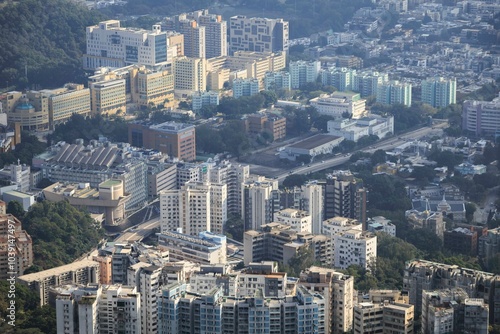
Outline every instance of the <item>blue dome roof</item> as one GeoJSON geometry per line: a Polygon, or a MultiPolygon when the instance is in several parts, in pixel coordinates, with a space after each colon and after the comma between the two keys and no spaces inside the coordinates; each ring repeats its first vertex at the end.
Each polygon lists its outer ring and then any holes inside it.
{"type": "Polygon", "coordinates": [[[15,108],[17,109],[24,110],[34,109],[34,106],[28,103],[23,103],[19,105],[15,108]]]}

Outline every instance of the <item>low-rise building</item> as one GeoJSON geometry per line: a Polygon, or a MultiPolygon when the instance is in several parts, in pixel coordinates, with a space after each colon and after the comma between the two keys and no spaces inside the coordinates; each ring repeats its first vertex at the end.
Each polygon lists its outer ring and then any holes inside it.
{"type": "Polygon", "coordinates": [[[80,261],[35,273],[20,276],[17,278],[17,282],[26,286],[35,292],[39,297],[39,306],[47,305],[50,288],[61,285],[72,284],[80,284],[85,285],[91,283],[99,283],[99,263],[85,259],[80,261]]]}
{"type": "Polygon", "coordinates": [[[376,217],[369,218],[367,221],[367,231],[374,233],[381,232],[387,233],[388,234],[394,237],[396,236],[396,226],[390,222],[392,221],[390,220],[389,220],[384,217],[380,216],[376,216],[376,217]]]}
{"type": "Polygon", "coordinates": [[[383,117],[371,115],[357,119],[344,119],[340,118],[332,121],[328,121],[327,126],[328,132],[330,135],[339,136],[352,141],[356,142],[362,137],[371,135],[376,136],[380,139],[394,133],[394,116],[383,117]]]}
{"type": "Polygon", "coordinates": [[[218,235],[208,232],[204,232],[200,233],[199,237],[184,234],[176,232],[165,231],[157,234],[159,247],[164,250],[168,250],[171,261],[184,261],[184,260],[202,264],[225,264],[227,257],[226,237],[222,235],[218,235]]]}
{"type": "Polygon", "coordinates": [[[476,165],[466,162],[464,162],[455,167],[455,171],[456,171],[463,175],[477,175],[486,173],[486,166],[481,164],[480,165],[476,165]]]}
{"type": "Polygon", "coordinates": [[[99,189],[91,188],[88,183],[72,184],[65,184],[57,182],[42,190],[44,195],[47,200],[57,202],[66,200],[73,206],[86,210],[90,213],[97,214],[104,214],[107,225],[113,225],[117,222],[122,221],[125,217],[125,203],[130,198],[130,194],[124,192],[124,187],[123,180],[117,179],[110,179],[99,184],[99,189]]]}
{"type": "Polygon", "coordinates": [[[458,227],[452,230],[444,232],[443,246],[448,249],[455,253],[459,253],[474,256],[478,255],[477,254],[478,233],[472,228],[468,229],[466,228],[458,227]]]}
{"type": "Polygon", "coordinates": [[[332,153],[333,148],[337,147],[344,139],[344,138],[337,136],[322,134],[318,134],[301,141],[285,147],[280,153],[280,159],[287,159],[292,161],[296,161],[297,157],[302,156],[308,156],[313,158],[321,154],[327,154],[332,153]]]}
{"type": "Polygon", "coordinates": [[[339,92],[335,92],[329,95],[324,95],[311,99],[310,102],[311,106],[316,108],[319,114],[324,115],[331,116],[335,118],[344,117],[344,116],[355,119],[363,117],[366,113],[366,100],[360,98],[360,93],[339,92]]]}

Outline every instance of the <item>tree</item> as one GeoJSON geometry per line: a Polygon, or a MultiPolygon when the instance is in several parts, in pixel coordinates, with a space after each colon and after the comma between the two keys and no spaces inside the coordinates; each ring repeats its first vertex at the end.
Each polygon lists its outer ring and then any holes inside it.
{"type": "Polygon", "coordinates": [[[468,223],[471,223],[473,221],[473,217],[476,210],[477,209],[475,204],[473,203],[467,202],[469,203],[465,203],[466,219],[468,223]]]}
{"type": "Polygon", "coordinates": [[[275,92],[271,91],[261,91],[260,93],[264,98],[264,107],[268,107],[275,104],[277,101],[277,96],[275,92]]]}
{"type": "Polygon", "coordinates": [[[232,214],[230,214],[227,221],[225,225],[225,231],[227,236],[231,238],[240,242],[243,242],[243,237],[245,230],[244,221],[242,220],[240,215],[232,214]]]}
{"type": "Polygon", "coordinates": [[[21,203],[15,200],[13,200],[9,202],[6,209],[6,213],[11,214],[16,217],[16,218],[21,219],[24,217],[25,213],[25,211],[21,203]]]}
{"type": "Polygon", "coordinates": [[[380,150],[377,150],[372,154],[370,158],[373,165],[376,165],[380,163],[385,163],[387,154],[386,153],[384,150],[378,149],[380,150]]]}
{"type": "Polygon", "coordinates": [[[305,175],[299,174],[293,174],[288,176],[287,176],[283,182],[283,187],[286,188],[300,187],[301,186],[307,181],[307,177],[305,175]]]}
{"type": "Polygon", "coordinates": [[[23,226],[33,239],[34,264],[44,269],[47,269],[69,263],[96,246],[104,235],[103,231],[90,216],[88,213],[81,212],[72,206],[66,201],[54,202],[43,201],[32,206],[23,219],[23,226]]]}
{"type": "Polygon", "coordinates": [[[288,264],[282,264],[281,269],[286,272],[289,276],[294,277],[299,277],[301,272],[306,269],[312,266],[315,262],[313,249],[308,247],[300,247],[297,252],[288,262],[288,264]]]}

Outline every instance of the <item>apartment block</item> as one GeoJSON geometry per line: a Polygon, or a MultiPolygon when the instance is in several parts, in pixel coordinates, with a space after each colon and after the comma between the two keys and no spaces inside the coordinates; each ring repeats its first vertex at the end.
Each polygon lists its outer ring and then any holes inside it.
{"type": "Polygon", "coordinates": [[[56,316],[56,323],[57,333],[63,334],[84,333],[99,333],[98,308],[98,301],[102,293],[102,287],[97,284],[90,284],[86,286],[68,286],[65,288],[59,288],[57,294],[55,302],[56,316]]]}
{"type": "Polygon", "coordinates": [[[303,61],[297,61],[293,62],[290,62],[289,67],[290,76],[291,80],[291,89],[299,89],[303,85],[307,83],[312,83],[317,81],[321,66],[321,61],[313,61],[309,62],[303,61]]]}
{"type": "Polygon", "coordinates": [[[101,21],[98,25],[86,27],[86,53],[83,58],[83,65],[84,69],[92,70],[101,67],[111,67],[118,68],[132,64],[141,64],[150,67],[159,66],[167,64],[172,61],[167,56],[169,52],[167,38],[168,40],[167,32],[163,32],[160,25],[153,25],[152,30],[148,30],[133,28],[125,28],[120,26],[120,21],[116,20],[101,21]]]}
{"type": "Polygon", "coordinates": [[[289,22],[282,19],[252,18],[248,18],[240,15],[231,17],[229,23],[229,50],[230,56],[237,51],[275,52],[281,51],[288,52],[289,44],[289,22]]]}
{"type": "Polygon", "coordinates": [[[226,236],[214,234],[210,232],[202,232],[197,236],[192,236],[176,232],[164,231],[161,233],[157,233],[159,248],[163,250],[168,250],[171,261],[189,261],[201,264],[225,264],[227,259],[226,236]]]}
{"type": "Polygon", "coordinates": [[[369,232],[363,232],[355,229],[351,229],[333,236],[333,243],[334,247],[333,251],[334,255],[334,267],[345,269],[352,265],[358,265],[367,270],[375,263],[377,255],[377,236],[369,232]]]}
{"type": "Polygon", "coordinates": [[[323,85],[335,87],[338,91],[352,91],[354,86],[354,76],[356,75],[356,71],[357,70],[343,67],[340,68],[335,67],[324,70],[321,70],[319,74],[323,85]]]}
{"type": "Polygon", "coordinates": [[[180,159],[186,161],[191,161],[196,159],[196,151],[195,130],[194,125],[174,122],[167,122],[155,125],[142,122],[135,123],[129,123],[128,129],[129,137],[129,143],[135,147],[153,149],[168,155],[171,157],[180,159]]]}
{"type": "Polygon", "coordinates": [[[185,56],[175,58],[172,66],[174,75],[174,89],[180,93],[178,94],[189,96],[198,91],[205,91],[207,87],[206,82],[206,60],[203,58],[189,58],[185,56]]]}
{"type": "Polygon", "coordinates": [[[339,334],[352,331],[353,319],[354,287],[354,277],[337,272],[333,269],[313,266],[301,273],[299,281],[299,284],[307,288],[308,290],[320,293],[326,299],[325,316],[325,329],[326,333],[339,334]]]}
{"type": "Polygon", "coordinates": [[[241,195],[242,205],[241,216],[245,225],[245,230],[253,229],[254,230],[258,230],[263,225],[272,222],[273,217],[272,196],[273,190],[278,190],[278,185],[276,181],[263,178],[256,180],[249,180],[242,185],[242,197],[241,195]]]}
{"type": "Polygon", "coordinates": [[[335,92],[329,95],[324,94],[318,97],[311,99],[310,102],[311,106],[315,107],[320,114],[335,117],[333,118],[345,117],[342,115],[349,115],[350,118],[357,119],[363,117],[366,113],[366,101],[360,98],[359,93],[339,92],[335,92]]]}
{"type": "Polygon", "coordinates": [[[143,107],[162,106],[168,105],[174,98],[174,75],[169,71],[152,71],[143,67],[135,70],[138,72],[133,77],[137,77],[136,92],[132,92],[138,97],[133,99],[138,105],[143,107]]]}
{"type": "Polygon", "coordinates": [[[25,270],[33,264],[33,258],[32,241],[31,237],[22,227],[21,221],[12,215],[3,213],[0,216],[0,279],[6,279],[15,274],[17,276],[22,275],[25,270]]]}
{"type": "Polygon", "coordinates": [[[264,89],[273,91],[286,90],[291,90],[291,77],[289,72],[280,71],[278,72],[266,72],[264,79],[264,89]]]}
{"type": "Polygon", "coordinates": [[[409,83],[405,83],[397,81],[388,81],[382,83],[378,85],[376,97],[377,102],[380,103],[393,105],[394,104],[400,104],[404,105],[408,107],[411,106],[412,100],[412,85],[409,83]]]}
{"type": "Polygon", "coordinates": [[[490,101],[484,101],[468,100],[463,102],[462,121],[462,129],[473,133],[477,136],[490,135],[497,133],[500,129],[500,96],[490,101]]]}
{"type": "Polygon", "coordinates": [[[318,234],[322,234],[323,216],[323,209],[324,209],[322,188],[317,181],[311,181],[300,187],[295,187],[291,189],[286,188],[275,193],[274,191],[275,201],[279,201],[279,209],[288,208],[292,208],[306,211],[311,217],[312,229],[312,233],[316,235],[318,234]],[[279,196],[279,199],[275,198],[279,196]]]}
{"type": "Polygon", "coordinates": [[[255,79],[236,79],[234,80],[233,81],[233,97],[235,98],[239,98],[243,96],[250,96],[255,95],[259,93],[259,80],[255,79]]]}
{"type": "Polygon", "coordinates": [[[403,282],[403,291],[409,295],[409,302],[414,305],[416,313],[424,312],[422,303],[424,290],[431,290],[445,289],[451,286],[463,289],[469,298],[480,298],[490,305],[490,322],[495,323],[499,319],[499,312],[497,304],[500,299],[498,295],[498,281],[494,274],[471,269],[463,268],[456,265],[450,265],[422,260],[407,261],[403,282]]]}
{"type": "Polygon", "coordinates": [[[362,302],[354,306],[354,333],[394,333],[409,334],[414,333],[413,329],[414,325],[414,305],[390,302],[385,302],[380,303],[362,302]]]}
{"type": "Polygon", "coordinates": [[[212,58],[227,55],[227,22],[222,19],[222,15],[210,14],[208,9],[204,9],[188,13],[184,13],[173,17],[167,17],[162,23],[162,27],[171,30],[176,30],[184,35],[185,42],[185,55],[189,57],[206,58],[212,58]]]}
{"type": "Polygon", "coordinates": [[[231,298],[224,296],[221,287],[214,288],[210,292],[200,295],[189,292],[186,284],[175,284],[164,287],[159,303],[159,333],[165,334],[172,333],[212,332],[217,333],[253,333],[261,331],[268,333],[280,333],[284,330],[288,333],[326,333],[324,320],[325,306],[325,301],[323,296],[299,286],[295,295],[281,298],[268,298],[261,291],[253,296],[248,296],[237,298],[231,298]]]}
{"type": "Polygon", "coordinates": [[[181,189],[175,190],[165,190],[160,193],[160,201],[161,231],[175,231],[181,228],[183,233],[190,235],[197,235],[203,231],[210,231],[216,233],[222,234],[227,220],[227,185],[218,183],[188,181],[181,189]]]}
{"type": "Polygon", "coordinates": [[[123,332],[134,334],[138,334],[142,333],[141,328],[141,312],[142,308],[140,295],[137,291],[135,287],[131,287],[116,285],[108,285],[102,287],[102,292],[101,297],[98,302],[98,323],[99,333],[108,334],[123,332]]]}
{"type": "Polygon", "coordinates": [[[99,283],[99,263],[94,261],[85,259],[80,261],[54,268],[31,274],[24,275],[17,277],[17,282],[26,286],[35,292],[40,297],[39,302],[40,306],[46,305],[48,303],[49,291],[50,288],[61,285],[74,284],[80,284],[85,285],[91,283],[99,283]]]}
{"type": "Polygon", "coordinates": [[[305,211],[294,209],[288,208],[279,211],[275,213],[274,217],[274,221],[291,227],[294,230],[300,233],[301,232],[308,233],[312,233],[312,227],[311,216],[305,211]]]}
{"type": "Polygon", "coordinates": [[[338,216],[342,217],[355,219],[364,225],[366,221],[366,208],[367,192],[363,185],[362,180],[356,178],[348,171],[338,171],[331,174],[327,175],[326,182],[322,183],[324,198],[324,220],[338,216]]]}
{"type": "Polygon", "coordinates": [[[333,262],[332,245],[332,239],[323,235],[313,235],[309,233],[298,233],[289,226],[284,224],[274,222],[261,226],[260,230],[249,230],[244,233],[244,262],[247,266],[249,262],[272,261],[276,261],[282,263],[286,263],[302,249],[312,249],[314,257],[317,261],[325,265],[329,265],[333,262]]]}
{"type": "Polygon", "coordinates": [[[388,81],[388,74],[374,71],[370,71],[368,72],[358,72],[354,74],[353,81],[353,90],[360,93],[361,97],[377,96],[378,89],[383,83],[388,81]]]}
{"type": "Polygon", "coordinates": [[[448,79],[441,77],[436,78],[432,78],[422,81],[421,86],[421,99],[423,103],[426,103],[436,108],[441,108],[456,103],[456,78],[448,79]]]}
{"type": "Polygon", "coordinates": [[[201,92],[197,92],[193,93],[192,100],[192,109],[196,112],[201,110],[204,106],[208,106],[211,105],[215,106],[219,105],[219,93],[215,91],[203,92],[199,91],[201,92]]]}
{"type": "Polygon", "coordinates": [[[255,114],[250,114],[246,116],[246,125],[247,131],[251,134],[260,134],[265,131],[272,136],[273,141],[284,139],[286,136],[286,118],[277,114],[260,112],[255,114]]]}

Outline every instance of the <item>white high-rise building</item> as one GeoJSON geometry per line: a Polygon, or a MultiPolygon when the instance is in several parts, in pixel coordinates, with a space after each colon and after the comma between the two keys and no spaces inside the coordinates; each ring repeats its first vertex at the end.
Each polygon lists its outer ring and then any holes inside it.
{"type": "Polygon", "coordinates": [[[229,22],[229,54],[232,55],[237,51],[275,52],[282,51],[287,53],[289,46],[289,22],[282,19],[252,18],[248,18],[245,16],[232,16],[229,22]]]}
{"type": "Polygon", "coordinates": [[[173,190],[167,190],[160,193],[161,231],[175,231],[181,228],[182,233],[197,236],[200,232],[207,231],[222,234],[224,225],[227,219],[227,185],[214,183],[189,181],[181,189],[173,190]]]}
{"type": "Polygon", "coordinates": [[[316,82],[321,68],[321,61],[313,61],[309,62],[303,61],[297,61],[289,63],[289,68],[291,80],[291,89],[298,89],[306,83],[316,82]]]}
{"type": "Polygon", "coordinates": [[[499,131],[500,131],[500,96],[490,101],[486,101],[468,100],[463,102],[462,123],[462,129],[472,132],[477,136],[488,135],[493,135],[499,131]]]}
{"type": "Polygon", "coordinates": [[[290,90],[291,88],[291,77],[289,72],[280,71],[278,72],[266,72],[264,79],[264,86],[265,90],[279,90],[283,89],[286,90],[290,90]]]}
{"type": "Polygon", "coordinates": [[[83,68],[92,70],[101,67],[111,67],[118,68],[133,64],[142,64],[148,66],[159,66],[167,64],[172,61],[167,57],[168,51],[168,40],[167,32],[161,32],[161,25],[153,25],[152,30],[148,30],[133,28],[125,28],[120,26],[120,21],[116,20],[101,21],[98,25],[86,27],[86,53],[83,58],[83,68]]]}
{"type": "Polygon", "coordinates": [[[157,295],[160,291],[160,280],[162,272],[162,268],[145,262],[138,262],[127,269],[128,273],[127,274],[128,285],[136,288],[140,294],[141,306],[141,317],[142,333],[149,333],[153,334],[157,333],[158,329],[157,302],[157,295]]]}
{"type": "Polygon", "coordinates": [[[238,98],[244,96],[250,96],[258,94],[260,85],[258,79],[238,79],[240,78],[233,80],[233,96],[234,98],[238,98]]]}
{"type": "Polygon", "coordinates": [[[294,209],[288,208],[279,211],[275,213],[274,221],[287,225],[292,227],[292,229],[298,232],[311,233],[312,229],[311,216],[305,211],[294,209]]]}
{"type": "Polygon", "coordinates": [[[278,189],[278,185],[276,180],[271,180],[263,178],[258,178],[260,179],[248,181],[242,185],[242,208],[241,215],[245,225],[245,230],[260,230],[260,226],[271,222],[273,214],[272,205],[272,191],[278,189]]]}
{"type": "Polygon", "coordinates": [[[135,287],[130,287],[118,285],[99,285],[98,284],[85,286],[65,286],[57,289],[56,304],[56,313],[57,333],[71,334],[78,333],[105,334],[123,333],[138,334],[144,333],[141,328],[141,298],[135,287]]]}
{"type": "Polygon", "coordinates": [[[380,85],[389,80],[387,73],[376,72],[370,71],[372,72],[367,72],[355,73],[354,78],[352,89],[353,90],[360,93],[361,97],[377,96],[378,88],[380,85]]]}
{"type": "Polygon", "coordinates": [[[314,181],[307,183],[301,187],[302,202],[302,209],[308,212],[311,217],[312,229],[312,234],[316,235],[321,233],[323,218],[323,198],[322,187],[314,181]]]}
{"type": "Polygon", "coordinates": [[[423,103],[426,103],[436,108],[441,108],[456,103],[456,78],[446,79],[442,77],[438,78],[433,78],[422,81],[421,86],[421,99],[423,103]]]}
{"type": "Polygon", "coordinates": [[[389,81],[381,84],[378,87],[376,98],[377,102],[385,104],[402,104],[406,106],[411,106],[412,98],[412,85],[408,83],[404,83],[397,81],[389,81]]]}
{"type": "Polygon", "coordinates": [[[339,91],[349,91],[353,90],[354,78],[356,74],[356,70],[354,69],[342,67],[343,68],[337,68],[333,67],[320,72],[322,84],[331,86],[335,87],[339,91]]]}
{"type": "Polygon", "coordinates": [[[358,265],[365,269],[370,270],[370,265],[374,264],[377,256],[377,237],[371,233],[359,231],[360,230],[351,229],[344,232],[334,235],[334,267],[338,268],[345,269],[352,265],[358,265]]]}

